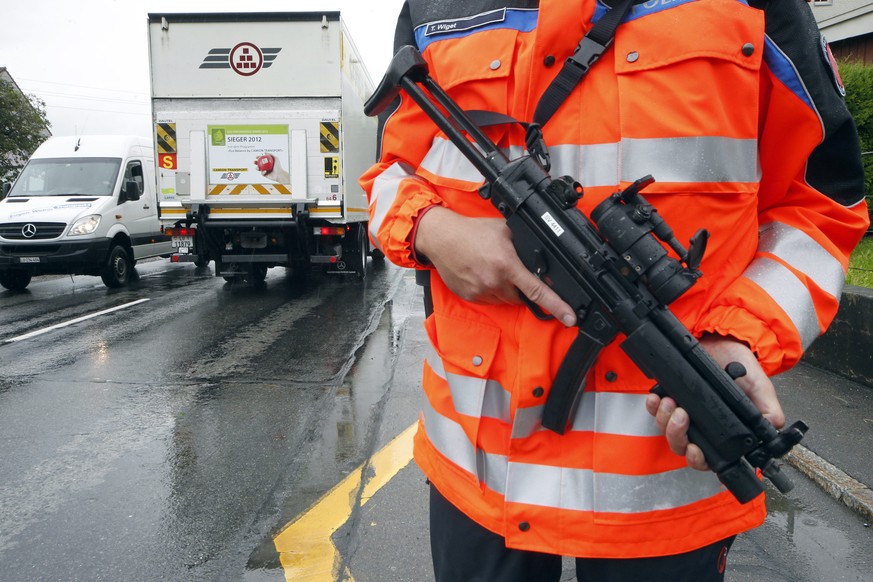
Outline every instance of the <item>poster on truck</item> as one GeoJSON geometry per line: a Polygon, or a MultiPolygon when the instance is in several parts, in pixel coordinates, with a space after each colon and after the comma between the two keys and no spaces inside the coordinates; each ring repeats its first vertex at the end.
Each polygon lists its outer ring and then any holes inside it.
{"type": "Polygon", "coordinates": [[[209,184],[281,184],[290,185],[290,151],[289,128],[287,124],[259,124],[255,125],[208,125],[209,184]]]}

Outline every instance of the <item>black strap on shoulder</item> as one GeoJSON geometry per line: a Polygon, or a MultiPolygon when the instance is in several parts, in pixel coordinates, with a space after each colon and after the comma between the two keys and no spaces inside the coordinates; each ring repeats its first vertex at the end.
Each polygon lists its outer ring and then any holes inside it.
{"type": "Polygon", "coordinates": [[[517,124],[524,128],[525,132],[525,146],[528,152],[537,157],[547,172],[550,166],[550,157],[539,125],[520,121],[508,115],[488,110],[467,110],[465,112],[478,127],[485,127],[498,125],[517,124]]]}
{"type": "Polygon", "coordinates": [[[529,123],[519,121],[507,115],[490,111],[479,110],[467,111],[473,121],[480,127],[504,124],[518,123],[526,130],[525,144],[529,153],[536,156],[546,171],[550,171],[550,156],[542,135],[542,127],[552,117],[594,64],[612,43],[618,26],[625,17],[635,0],[616,0],[615,4],[601,19],[597,21],[581,40],[574,52],[565,62],[561,70],[540,98],[534,113],[533,122],[529,123]]]}
{"type": "Polygon", "coordinates": [[[538,102],[533,119],[534,123],[543,126],[551,118],[593,65],[612,43],[618,26],[630,10],[633,0],[617,0],[612,8],[601,19],[597,21],[582,39],[573,54],[565,62],[561,70],[538,102]]]}

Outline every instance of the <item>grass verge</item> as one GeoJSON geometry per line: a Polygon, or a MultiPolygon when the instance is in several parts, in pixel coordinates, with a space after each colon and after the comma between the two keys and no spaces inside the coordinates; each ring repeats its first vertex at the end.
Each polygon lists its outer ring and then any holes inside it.
{"type": "Polygon", "coordinates": [[[869,236],[865,236],[851,255],[846,283],[850,285],[873,288],[873,237],[869,236]]]}

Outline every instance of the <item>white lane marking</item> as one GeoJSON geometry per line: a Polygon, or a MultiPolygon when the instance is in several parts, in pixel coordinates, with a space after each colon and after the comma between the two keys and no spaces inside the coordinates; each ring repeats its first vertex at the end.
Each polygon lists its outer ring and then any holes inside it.
{"type": "Polygon", "coordinates": [[[37,336],[90,319],[127,308],[149,301],[151,299],[145,298],[136,301],[121,305],[105,310],[84,316],[25,334],[4,340],[0,343],[4,344],[17,342],[37,336]]]}

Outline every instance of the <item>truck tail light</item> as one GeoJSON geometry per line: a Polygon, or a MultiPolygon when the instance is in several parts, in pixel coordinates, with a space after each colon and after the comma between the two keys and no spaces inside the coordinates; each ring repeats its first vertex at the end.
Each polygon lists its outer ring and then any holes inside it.
{"type": "Polygon", "coordinates": [[[344,226],[332,226],[328,227],[314,227],[314,234],[317,236],[328,236],[332,235],[341,236],[346,234],[347,228],[344,226]]]}
{"type": "Polygon", "coordinates": [[[169,227],[164,229],[164,234],[167,236],[195,236],[196,229],[192,228],[180,227],[169,227]]]}

